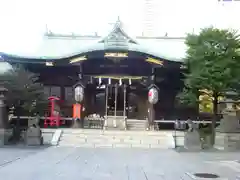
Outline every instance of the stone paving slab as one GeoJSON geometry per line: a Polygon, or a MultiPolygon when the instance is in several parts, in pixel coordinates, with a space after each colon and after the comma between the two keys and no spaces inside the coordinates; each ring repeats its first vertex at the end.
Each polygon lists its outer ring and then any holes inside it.
{"type": "Polygon", "coordinates": [[[33,147],[26,147],[21,145],[19,146],[8,146],[1,148],[0,149],[0,167],[1,167],[14,162],[21,159],[21,158],[26,157],[37,153],[42,150],[48,147],[37,148],[33,147]]]}
{"type": "Polygon", "coordinates": [[[239,171],[231,166],[222,165],[221,162],[229,162],[236,165],[236,159],[239,159],[239,153],[230,154],[222,153],[178,153],[172,150],[121,148],[117,149],[107,148],[99,148],[55,147],[51,147],[49,148],[36,150],[22,149],[17,149],[13,150],[8,148],[4,148],[0,149],[0,163],[4,162],[4,160],[17,158],[19,159],[3,166],[0,166],[0,177],[4,177],[4,180],[15,180],[20,178],[26,180],[53,180],[51,179],[63,180],[67,179],[74,180],[84,180],[88,179],[95,180],[157,180],[191,180],[195,178],[191,175],[194,173],[204,173],[202,172],[216,173],[220,176],[220,180],[224,179],[235,180],[240,175],[239,171]],[[231,162],[235,159],[234,163],[231,162]]]}

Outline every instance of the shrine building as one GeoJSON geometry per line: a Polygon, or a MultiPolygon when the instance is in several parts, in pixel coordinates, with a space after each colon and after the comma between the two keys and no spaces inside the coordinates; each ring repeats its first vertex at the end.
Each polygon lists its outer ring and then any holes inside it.
{"type": "Polygon", "coordinates": [[[183,73],[187,68],[182,64],[186,48],[183,37],[170,37],[166,36],[160,37],[142,37],[131,38],[125,31],[119,19],[106,37],[101,37],[97,35],[90,36],[86,36],[71,34],[70,35],[56,34],[50,31],[45,33],[43,43],[39,50],[34,55],[10,54],[6,52],[1,52],[1,69],[4,65],[20,64],[30,71],[39,74],[39,81],[44,85],[46,96],[58,96],[60,100],[61,117],[72,117],[72,105],[74,101],[73,86],[80,81],[84,84],[84,105],[87,115],[96,114],[101,114],[105,116],[124,116],[128,119],[146,120],[148,116],[149,103],[148,100],[148,90],[151,85],[155,85],[159,91],[158,102],[152,106],[155,112],[154,119],[158,120],[162,119],[165,120],[186,119],[188,109],[176,106],[176,95],[183,89],[183,73]]]}

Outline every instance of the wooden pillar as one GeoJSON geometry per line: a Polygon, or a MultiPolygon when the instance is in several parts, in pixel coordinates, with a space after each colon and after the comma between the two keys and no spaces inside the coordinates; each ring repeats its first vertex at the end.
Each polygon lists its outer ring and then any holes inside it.
{"type": "Polygon", "coordinates": [[[8,126],[8,118],[6,106],[5,101],[5,94],[7,91],[8,90],[1,86],[0,87],[0,146],[5,145],[7,142],[10,136],[11,132],[10,132],[7,130],[8,126]]]}
{"type": "Polygon", "coordinates": [[[84,92],[84,100],[83,102],[85,106],[85,113],[86,115],[93,114],[95,109],[95,92],[94,85],[90,84],[89,84],[85,87],[84,92]]]}
{"type": "Polygon", "coordinates": [[[5,101],[5,94],[7,91],[8,90],[3,87],[0,87],[0,129],[6,129],[8,126],[8,119],[6,106],[5,101]]]}
{"type": "MultiPolygon", "coordinates": [[[[148,102],[148,128],[149,130],[153,130],[154,129],[155,113],[155,104],[148,102]]],[[[150,79],[150,85],[151,87],[154,83],[155,85],[155,69],[153,66],[152,71],[152,73],[150,79]]],[[[149,94],[148,95],[149,97],[149,94]]]]}
{"type": "Polygon", "coordinates": [[[118,89],[119,87],[117,83],[115,85],[115,92],[114,96],[115,94],[114,99],[114,114],[113,127],[116,128],[117,126],[117,121],[116,123],[117,119],[116,121],[117,117],[117,110],[118,98],[117,100],[118,96],[118,89]]]}
{"type": "MultiPolygon", "coordinates": [[[[146,92],[138,94],[137,95],[137,107],[138,111],[137,114],[137,118],[142,120],[145,119],[146,119],[148,111],[147,112],[149,102],[148,104],[148,101],[146,93],[145,95],[146,92]]],[[[143,88],[142,91],[145,91],[143,88]]]]}
{"type": "Polygon", "coordinates": [[[60,85],[60,99],[62,100],[66,100],[65,93],[65,87],[63,83],[60,85]]]}
{"type": "Polygon", "coordinates": [[[154,126],[155,115],[155,111],[154,104],[148,103],[148,124],[149,130],[153,130],[154,126]]]}
{"type": "MultiPolygon", "coordinates": [[[[86,97],[85,95],[86,89],[84,83],[85,83],[84,81],[82,69],[82,65],[80,62],[79,68],[79,72],[78,76],[79,80],[77,84],[74,85],[74,89],[75,87],[80,85],[83,89],[83,93],[81,97],[82,97],[80,101],[79,99],[78,101],[75,99],[76,103],[80,103],[81,105],[81,110],[80,108],[81,114],[80,112],[81,116],[81,120],[77,120],[75,119],[73,123],[73,127],[77,128],[81,127],[82,129],[84,126],[84,120],[86,112],[85,104],[86,100],[85,101],[86,97]]],[[[75,93],[75,89],[74,92],[75,93]]],[[[75,94],[74,95],[75,98],[75,94]]]]}

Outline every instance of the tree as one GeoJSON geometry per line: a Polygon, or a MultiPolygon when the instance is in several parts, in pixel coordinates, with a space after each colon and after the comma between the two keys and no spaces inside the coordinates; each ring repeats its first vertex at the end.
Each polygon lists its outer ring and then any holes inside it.
{"type": "Polygon", "coordinates": [[[36,113],[41,113],[47,102],[44,95],[44,90],[43,86],[39,83],[37,82],[38,78],[39,77],[35,74],[29,72],[22,67],[18,66],[15,66],[10,70],[0,75],[0,83],[5,85],[4,86],[8,89],[7,98],[7,105],[9,108],[14,107],[14,111],[15,115],[19,116],[22,115],[32,115],[36,113]]]}
{"type": "Polygon", "coordinates": [[[212,121],[212,142],[214,145],[215,133],[215,129],[218,112],[218,100],[220,96],[224,96],[224,92],[231,90],[235,90],[236,85],[240,79],[240,69],[239,52],[240,44],[239,37],[236,31],[228,30],[222,30],[211,27],[209,28],[202,29],[199,35],[192,34],[188,34],[185,43],[187,47],[185,63],[188,67],[189,72],[186,76],[185,82],[185,86],[184,90],[180,95],[181,98],[187,100],[192,103],[196,103],[200,93],[209,93],[210,96],[212,96],[213,112],[214,117],[212,121]]]}

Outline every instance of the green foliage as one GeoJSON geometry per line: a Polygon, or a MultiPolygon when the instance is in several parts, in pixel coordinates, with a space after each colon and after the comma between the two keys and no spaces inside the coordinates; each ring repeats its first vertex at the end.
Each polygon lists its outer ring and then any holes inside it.
{"type": "Polygon", "coordinates": [[[240,70],[239,55],[240,43],[239,36],[236,31],[228,30],[222,30],[211,27],[212,28],[208,28],[202,29],[199,35],[192,34],[188,34],[185,43],[187,46],[187,55],[185,59],[185,63],[188,67],[189,72],[186,76],[185,85],[189,92],[183,92],[181,97],[189,101],[196,102],[196,98],[192,98],[193,96],[198,97],[201,89],[207,92],[211,92],[212,106],[214,117],[211,126],[212,130],[211,143],[213,146],[215,138],[215,126],[217,118],[218,108],[218,98],[223,95],[224,97],[224,92],[231,90],[232,91],[236,91],[237,84],[240,82],[240,70]]]}
{"type": "Polygon", "coordinates": [[[4,86],[8,89],[7,98],[7,103],[8,107],[14,107],[15,110],[15,114],[20,115],[32,115],[37,112],[42,113],[38,111],[40,111],[46,106],[47,100],[45,99],[43,86],[39,83],[37,82],[38,78],[38,76],[25,70],[25,69],[19,66],[17,66],[5,73],[0,75],[0,83],[4,84],[4,86]]]}
{"type": "Polygon", "coordinates": [[[238,34],[234,31],[225,30],[221,30],[214,28],[206,28],[201,31],[199,35],[195,35],[191,34],[188,35],[185,42],[188,47],[187,52],[187,56],[184,62],[188,64],[190,73],[187,77],[189,84],[196,89],[205,89],[209,90],[218,95],[224,91],[232,87],[234,83],[238,82],[239,78],[239,72],[240,68],[239,57],[238,49],[240,48],[240,43],[238,34]]]}
{"type": "MultiPolygon", "coordinates": [[[[196,89],[205,89],[213,92],[213,97],[216,98],[221,95],[225,91],[231,89],[235,89],[236,85],[240,79],[240,68],[239,53],[240,45],[239,36],[236,31],[226,30],[222,30],[210,27],[202,30],[199,35],[192,34],[188,34],[185,43],[188,47],[187,51],[187,55],[185,61],[189,69],[189,74],[186,75],[185,86],[197,97],[198,95],[196,89]]],[[[188,98],[192,96],[191,93],[187,95],[188,98]]],[[[196,99],[189,98],[194,101],[196,99]]]]}
{"type": "Polygon", "coordinates": [[[180,92],[177,96],[177,98],[180,103],[180,104],[184,104],[184,105],[196,107],[198,105],[198,101],[197,92],[196,94],[193,90],[185,88],[184,88],[182,92],[180,92]]]}

